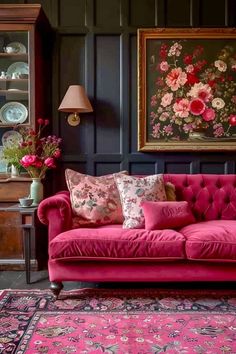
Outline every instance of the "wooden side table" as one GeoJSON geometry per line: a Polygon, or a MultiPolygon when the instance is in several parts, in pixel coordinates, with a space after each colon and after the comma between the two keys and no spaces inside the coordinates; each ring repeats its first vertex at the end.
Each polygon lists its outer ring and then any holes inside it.
{"type": "MultiPolygon", "coordinates": [[[[20,217],[20,226],[22,230],[23,244],[23,254],[25,263],[26,279],[26,283],[30,285],[30,278],[31,264],[32,254],[34,259],[39,258],[44,258],[40,256],[46,255],[44,251],[42,255],[42,248],[40,251],[41,255],[37,254],[39,253],[36,246],[36,238],[45,238],[45,226],[40,223],[37,216],[37,212],[38,206],[26,207],[22,207],[18,204],[14,204],[6,208],[7,211],[14,211],[19,213],[20,217]]],[[[46,245],[46,242],[42,243],[42,244],[46,245]]]]}
{"type": "Polygon", "coordinates": [[[32,239],[35,233],[35,229],[37,225],[38,221],[37,214],[37,206],[24,208],[20,206],[19,205],[19,210],[21,217],[21,225],[23,233],[23,237],[24,255],[25,261],[26,279],[26,283],[30,285],[30,278],[31,262],[30,264],[31,258],[31,245],[32,239]]]}

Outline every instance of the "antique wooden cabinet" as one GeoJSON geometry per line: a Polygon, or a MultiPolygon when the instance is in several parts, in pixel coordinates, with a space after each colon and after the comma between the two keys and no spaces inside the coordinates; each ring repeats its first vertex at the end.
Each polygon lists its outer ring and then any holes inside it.
{"type": "MultiPolygon", "coordinates": [[[[49,23],[39,4],[25,5],[10,5],[0,5],[0,269],[22,269],[24,265],[24,255],[21,225],[21,217],[17,209],[9,209],[9,205],[18,203],[18,197],[28,196],[31,180],[27,175],[23,174],[16,178],[11,178],[6,168],[6,164],[2,158],[2,152],[3,146],[9,146],[13,141],[20,140],[21,136],[17,130],[19,126],[36,127],[38,118],[45,118],[50,119],[51,83],[51,61],[52,33],[49,23]]],[[[47,254],[46,249],[36,250],[41,243],[36,228],[32,242],[32,252],[34,269],[38,269],[40,254],[47,254]]]]}

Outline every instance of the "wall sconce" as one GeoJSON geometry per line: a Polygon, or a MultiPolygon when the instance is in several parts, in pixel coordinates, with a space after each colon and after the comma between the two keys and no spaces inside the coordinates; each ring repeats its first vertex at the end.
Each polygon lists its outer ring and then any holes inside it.
{"type": "Polygon", "coordinates": [[[84,87],[80,85],[70,85],[58,109],[59,111],[66,112],[73,112],[68,116],[67,120],[69,125],[74,126],[75,126],[79,125],[80,121],[79,113],[91,112],[94,110],[93,109],[87,96],[84,87]]]}

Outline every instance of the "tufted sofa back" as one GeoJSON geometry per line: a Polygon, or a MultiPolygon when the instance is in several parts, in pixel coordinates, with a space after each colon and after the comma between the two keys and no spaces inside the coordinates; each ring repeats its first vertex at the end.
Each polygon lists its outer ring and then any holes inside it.
{"type": "Polygon", "coordinates": [[[225,175],[203,174],[164,174],[164,178],[165,182],[169,181],[175,185],[177,200],[187,200],[197,220],[212,220],[223,219],[228,220],[236,219],[236,175],[225,175]]]}

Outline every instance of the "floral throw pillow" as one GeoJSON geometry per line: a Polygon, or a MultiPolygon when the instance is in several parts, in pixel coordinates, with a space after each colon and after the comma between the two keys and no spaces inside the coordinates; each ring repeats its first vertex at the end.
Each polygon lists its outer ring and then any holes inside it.
{"type": "Polygon", "coordinates": [[[166,196],[164,183],[162,174],[158,175],[152,175],[141,178],[137,177],[123,175],[115,176],[116,183],[119,191],[122,207],[124,218],[123,228],[144,228],[145,222],[143,212],[140,204],[144,201],[166,201],[166,196]]]}
{"type": "MultiPolygon", "coordinates": [[[[115,174],[113,174],[97,177],[86,175],[70,169],[66,169],[65,174],[67,185],[70,192],[70,196],[73,212],[77,217],[77,224],[79,216],[79,226],[96,226],[108,224],[122,223],[124,219],[123,218],[122,210],[119,193],[114,178],[115,174]]],[[[128,172],[123,171],[116,174],[119,175],[118,176],[128,172]]]]}

